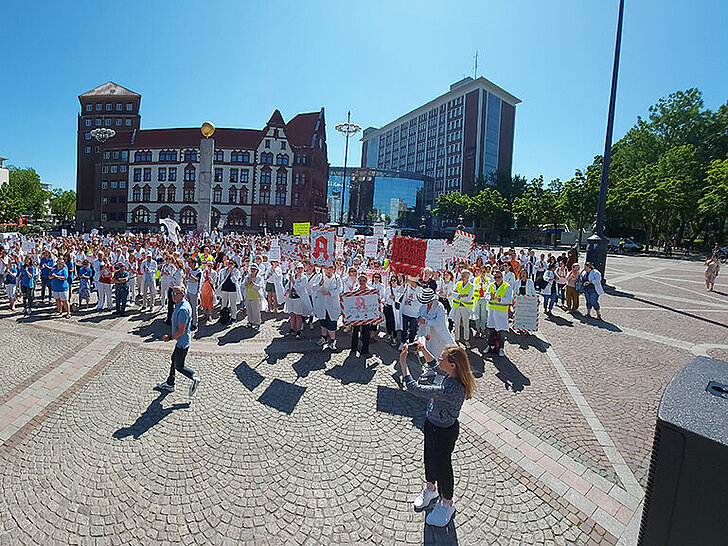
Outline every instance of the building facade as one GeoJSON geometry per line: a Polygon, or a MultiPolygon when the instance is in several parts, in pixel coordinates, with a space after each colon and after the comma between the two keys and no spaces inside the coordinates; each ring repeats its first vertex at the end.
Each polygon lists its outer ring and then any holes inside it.
{"type": "Polygon", "coordinates": [[[9,182],[9,169],[8,169],[2,165],[6,159],[7,158],[0,157],[0,187],[9,182]]]}
{"type": "MultiPolygon", "coordinates": [[[[431,179],[425,175],[372,168],[348,168],[346,172],[347,181],[344,190],[345,199],[344,204],[343,223],[370,224],[374,221],[389,221],[395,224],[402,212],[414,212],[419,215],[422,211],[423,192],[425,186],[432,183],[431,179]]],[[[344,167],[330,167],[328,187],[329,221],[338,223],[341,216],[341,197],[344,174],[344,167]]]]}
{"type": "Polygon", "coordinates": [[[470,193],[478,177],[486,178],[495,172],[511,175],[515,124],[515,107],[522,101],[483,77],[475,79],[468,77],[451,85],[449,91],[378,129],[370,127],[363,132],[361,165],[365,167],[412,172],[427,175],[434,182],[424,188],[424,206],[432,206],[438,194],[454,191],[470,193]]]}
{"type": "MultiPolygon", "coordinates": [[[[192,230],[197,228],[201,133],[199,128],[140,129],[139,95],[110,82],[80,96],[77,202],[77,226],[82,230],[101,225],[107,229],[147,230],[164,218],[173,218],[184,229],[192,230]],[[95,127],[108,127],[116,130],[116,135],[103,144],[95,142],[89,132],[95,127]]],[[[299,114],[286,123],[279,111],[275,111],[263,129],[240,129],[218,128],[212,137],[214,144],[211,196],[211,225],[230,231],[291,231],[293,222],[325,222],[327,218],[326,200],[328,169],[324,112],[323,108],[318,112],[299,114]]]]}

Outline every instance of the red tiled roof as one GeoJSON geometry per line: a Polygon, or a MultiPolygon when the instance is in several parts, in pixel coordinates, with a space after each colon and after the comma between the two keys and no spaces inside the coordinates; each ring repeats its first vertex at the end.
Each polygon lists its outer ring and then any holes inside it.
{"type": "MultiPolygon", "coordinates": [[[[199,128],[175,128],[171,129],[156,129],[138,130],[134,139],[133,147],[138,149],[147,148],[173,148],[198,147],[201,139],[203,138],[199,128]]],[[[245,129],[216,128],[213,137],[216,147],[238,149],[256,149],[262,137],[261,130],[245,129]]]]}
{"type": "Polygon", "coordinates": [[[273,127],[283,127],[285,124],[284,120],[279,110],[276,109],[269,120],[267,125],[273,127]]]}
{"type": "Polygon", "coordinates": [[[285,129],[287,138],[294,144],[298,146],[312,147],[312,137],[316,130],[316,125],[320,115],[323,124],[323,111],[300,114],[297,115],[288,122],[285,129]]]}

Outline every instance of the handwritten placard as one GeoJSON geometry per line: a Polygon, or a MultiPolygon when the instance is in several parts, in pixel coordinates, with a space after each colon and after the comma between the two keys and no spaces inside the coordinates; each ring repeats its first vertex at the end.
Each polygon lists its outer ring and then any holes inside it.
{"type": "Polygon", "coordinates": [[[344,254],[344,238],[339,236],[337,236],[335,242],[335,255],[336,259],[340,259],[343,258],[344,254]]]}
{"type": "Polygon", "coordinates": [[[300,222],[298,223],[293,223],[293,235],[305,235],[309,234],[311,229],[310,222],[300,222]]]}
{"type": "Polygon", "coordinates": [[[459,230],[457,230],[454,236],[452,244],[453,254],[453,260],[460,261],[469,262],[470,253],[474,242],[475,235],[459,230]]]}
{"type": "Polygon", "coordinates": [[[427,248],[427,241],[423,239],[395,236],[392,243],[391,266],[397,272],[412,275],[419,275],[425,263],[427,248]]]}
{"type": "Polygon", "coordinates": [[[277,245],[272,245],[270,248],[268,255],[269,261],[275,261],[280,262],[281,260],[281,247],[277,245]]]}
{"type": "Polygon", "coordinates": [[[362,291],[350,292],[341,294],[342,319],[345,326],[368,324],[376,324],[381,322],[381,309],[378,290],[364,290],[362,291]]]}
{"type": "Polygon", "coordinates": [[[373,228],[373,236],[377,238],[378,239],[382,239],[384,236],[385,231],[384,223],[374,223],[373,228]]]}
{"type": "Polygon", "coordinates": [[[295,260],[300,258],[300,237],[284,235],[280,237],[280,250],[282,258],[288,260],[295,260]]]}
{"type": "Polygon", "coordinates": [[[364,257],[377,257],[378,243],[379,239],[375,236],[369,236],[365,238],[364,252],[364,257]]]}
{"type": "Polygon", "coordinates": [[[514,312],[512,329],[515,331],[523,331],[534,332],[538,331],[538,323],[539,301],[538,296],[520,295],[516,295],[514,299],[514,312]]]}

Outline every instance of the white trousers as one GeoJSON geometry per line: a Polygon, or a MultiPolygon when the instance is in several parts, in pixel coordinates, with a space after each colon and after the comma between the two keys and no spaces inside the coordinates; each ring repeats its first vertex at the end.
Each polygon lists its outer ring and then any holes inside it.
{"type": "Polygon", "coordinates": [[[148,307],[153,308],[155,303],[156,295],[156,287],[154,281],[148,282],[142,282],[141,288],[142,296],[142,307],[148,307]]]}
{"type": "Polygon", "coordinates": [[[467,341],[470,339],[470,319],[471,311],[468,307],[462,306],[453,309],[451,315],[454,322],[454,336],[455,340],[461,339],[467,341]],[[460,334],[461,326],[463,334],[461,338],[460,334]]]}
{"type": "Polygon", "coordinates": [[[112,285],[99,282],[96,286],[98,294],[98,301],[96,309],[102,309],[104,306],[104,300],[106,303],[106,309],[112,309],[112,285]]]}

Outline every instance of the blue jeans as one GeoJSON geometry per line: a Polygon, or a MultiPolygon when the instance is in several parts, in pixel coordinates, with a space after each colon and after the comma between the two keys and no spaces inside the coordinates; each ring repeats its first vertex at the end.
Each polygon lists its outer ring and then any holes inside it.
{"type": "Polygon", "coordinates": [[[417,318],[408,316],[403,314],[402,317],[403,324],[403,328],[401,336],[401,341],[404,343],[410,343],[414,341],[418,329],[417,318]],[[409,331],[409,337],[408,334],[408,329],[409,331]]]}
{"type": "Polygon", "coordinates": [[[41,277],[41,292],[40,299],[44,301],[45,297],[46,287],[48,291],[48,297],[49,301],[52,297],[51,288],[51,279],[47,276],[45,277],[41,277]]]}
{"type": "Polygon", "coordinates": [[[596,291],[592,286],[586,286],[584,294],[585,295],[587,311],[589,311],[593,308],[598,312],[600,308],[598,300],[599,296],[596,291]]]}
{"type": "Polygon", "coordinates": [[[551,311],[557,301],[558,297],[558,292],[552,288],[551,294],[547,295],[543,295],[544,301],[544,311],[551,311]]]}
{"type": "Polygon", "coordinates": [[[192,379],[195,372],[185,365],[185,361],[189,347],[185,348],[175,347],[171,359],[171,364],[170,373],[167,380],[167,385],[174,385],[175,381],[175,371],[178,371],[187,378],[192,379]]]}

